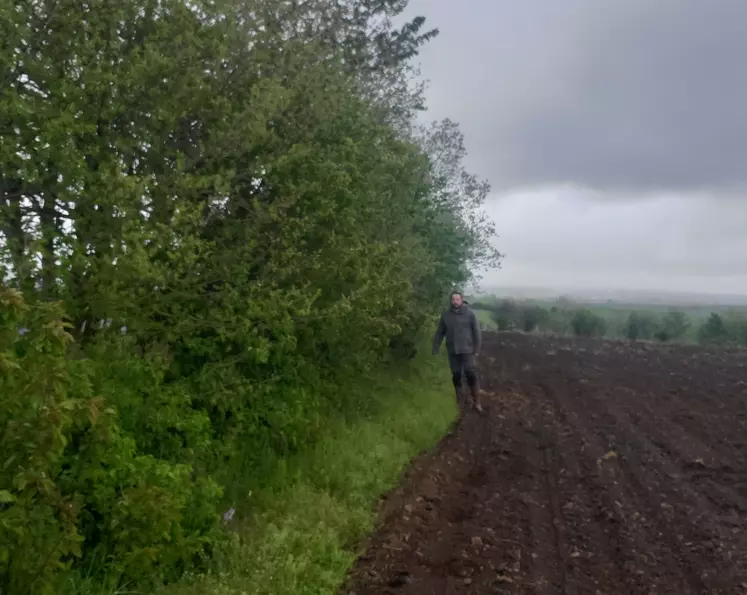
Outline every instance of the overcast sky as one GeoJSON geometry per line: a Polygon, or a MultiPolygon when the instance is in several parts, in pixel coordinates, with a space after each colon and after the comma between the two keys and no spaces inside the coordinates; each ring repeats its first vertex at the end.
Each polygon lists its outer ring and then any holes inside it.
{"type": "Polygon", "coordinates": [[[497,247],[506,255],[501,271],[488,273],[483,284],[646,289],[747,293],[747,0],[419,0],[411,0],[410,14],[421,14],[442,33],[421,51],[421,72],[428,81],[428,119],[449,117],[459,122],[466,137],[469,169],[491,181],[493,190],[487,209],[496,222],[500,236],[497,247]]]}

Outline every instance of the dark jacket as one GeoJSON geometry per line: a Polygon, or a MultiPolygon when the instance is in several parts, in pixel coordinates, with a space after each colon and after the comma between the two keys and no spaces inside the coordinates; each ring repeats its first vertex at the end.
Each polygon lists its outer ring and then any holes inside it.
{"type": "Polygon", "coordinates": [[[433,340],[433,353],[438,354],[442,342],[445,336],[447,353],[450,355],[479,353],[481,345],[481,335],[478,322],[475,313],[464,303],[459,309],[451,308],[443,313],[433,340]]]}

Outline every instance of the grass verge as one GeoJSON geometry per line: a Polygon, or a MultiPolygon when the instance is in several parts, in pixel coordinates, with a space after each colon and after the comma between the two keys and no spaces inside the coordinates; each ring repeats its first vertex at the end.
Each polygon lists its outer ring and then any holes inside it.
{"type": "Polygon", "coordinates": [[[381,495],[394,487],[407,463],[416,455],[432,446],[443,436],[457,413],[442,361],[422,359],[407,375],[385,379],[365,389],[376,405],[368,416],[346,423],[341,420],[331,422],[327,433],[311,450],[284,461],[273,478],[256,493],[247,494],[245,501],[236,504],[240,518],[233,527],[238,538],[220,572],[200,577],[186,577],[184,581],[164,589],[162,595],[316,595],[335,593],[345,579],[346,573],[358,554],[357,545],[374,528],[374,506],[381,495]]]}
{"type": "Polygon", "coordinates": [[[474,310],[477,317],[479,323],[483,326],[485,330],[497,330],[497,326],[495,322],[492,317],[491,313],[485,310],[474,310]]]}

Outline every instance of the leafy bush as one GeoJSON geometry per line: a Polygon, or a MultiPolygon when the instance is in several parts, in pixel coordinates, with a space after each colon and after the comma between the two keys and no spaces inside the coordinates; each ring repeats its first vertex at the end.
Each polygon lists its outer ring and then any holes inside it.
{"type": "Polygon", "coordinates": [[[683,340],[687,334],[690,324],[684,312],[676,310],[670,310],[659,322],[654,335],[656,339],[662,342],[677,341],[683,340]]]}
{"type": "Polygon", "coordinates": [[[516,327],[519,316],[519,305],[511,300],[501,300],[497,306],[489,307],[491,310],[491,315],[499,331],[505,331],[516,327]]]}
{"type": "Polygon", "coordinates": [[[606,329],[606,324],[604,319],[589,309],[579,309],[573,316],[571,320],[571,325],[576,336],[589,337],[599,337],[604,336],[606,329]]]}
{"type": "Polygon", "coordinates": [[[700,343],[723,343],[729,340],[729,334],[723,320],[719,314],[715,313],[711,313],[709,317],[701,326],[698,330],[698,339],[700,343]]]}
{"type": "Polygon", "coordinates": [[[450,120],[420,128],[415,120],[423,99],[408,62],[436,32],[424,30],[422,17],[394,26],[408,2],[241,2],[126,0],[88,5],[83,20],[75,1],[0,3],[0,62],[9,76],[0,105],[5,134],[0,149],[0,284],[3,289],[0,469],[0,584],[14,592],[51,590],[62,575],[108,575],[114,587],[146,585],[201,566],[222,539],[217,528],[217,503],[265,480],[287,456],[315,445],[330,419],[351,416],[370,405],[347,385],[364,382],[387,358],[411,359],[418,334],[431,320],[448,288],[468,282],[471,270],[493,265],[500,257],[491,244],[495,232],[482,209],[490,185],[464,170],[464,137],[450,120]]]}
{"type": "Polygon", "coordinates": [[[533,305],[527,305],[523,308],[522,315],[522,324],[524,332],[531,332],[535,330],[546,322],[549,316],[548,311],[539,306],[533,305]]]}
{"type": "Polygon", "coordinates": [[[734,312],[729,312],[722,317],[728,337],[729,342],[742,347],[747,347],[747,317],[744,313],[734,312]]]}
{"type": "Polygon", "coordinates": [[[624,332],[624,337],[632,341],[641,340],[648,340],[652,339],[656,328],[656,318],[647,312],[632,311],[629,315],[625,325],[624,332]]]}
{"type": "Polygon", "coordinates": [[[476,304],[476,307],[489,310],[492,318],[498,328],[499,332],[511,329],[520,329],[526,332],[532,332],[548,321],[549,315],[548,311],[540,306],[530,303],[522,303],[512,300],[506,299],[500,301],[497,305],[481,304],[476,304]]]}
{"type": "Polygon", "coordinates": [[[116,410],[94,388],[96,381],[86,359],[68,357],[72,341],[58,304],[27,305],[18,291],[0,288],[0,396],[0,461],[0,584],[7,593],[55,592],[55,575],[77,561],[103,560],[108,572],[125,580],[170,576],[194,565],[203,551],[215,543],[216,507],[221,491],[209,478],[193,478],[191,468],[137,454],[135,441],[121,434],[116,410]]]}

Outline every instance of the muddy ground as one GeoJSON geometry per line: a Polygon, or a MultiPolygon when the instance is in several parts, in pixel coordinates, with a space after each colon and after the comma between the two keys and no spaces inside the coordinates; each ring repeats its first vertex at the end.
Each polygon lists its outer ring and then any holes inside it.
{"type": "Polygon", "coordinates": [[[372,536],[342,592],[348,594],[635,594],[747,594],[747,353],[557,339],[505,334],[487,336],[480,364],[488,405],[487,415],[467,414],[435,450],[414,462],[399,488],[382,503],[380,529],[372,536]]]}

